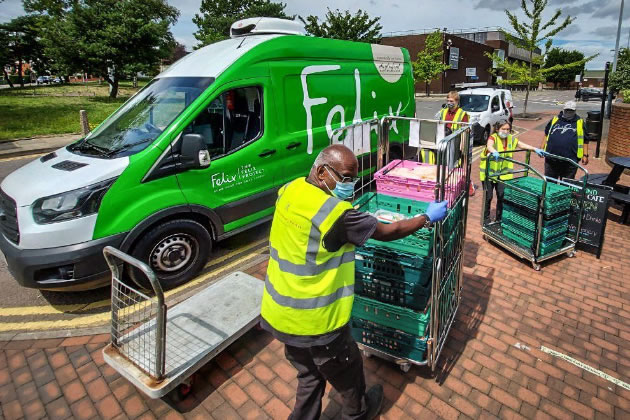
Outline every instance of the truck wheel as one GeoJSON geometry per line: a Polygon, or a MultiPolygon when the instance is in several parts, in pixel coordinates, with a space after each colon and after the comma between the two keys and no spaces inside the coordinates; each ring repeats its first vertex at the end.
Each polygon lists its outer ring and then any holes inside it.
{"type": "Polygon", "coordinates": [[[491,130],[489,125],[485,127],[483,134],[482,140],[483,140],[482,144],[486,144],[490,135],[490,130],[491,130]]]}
{"type": "MultiPolygon", "coordinates": [[[[132,250],[132,255],[142,261],[148,264],[155,273],[160,283],[164,289],[170,289],[191,280],[205,265],[212,247],[212,238],[204,226],[193,220],[180,219],[165,222],[148,231],[139,241],[132,250]]],[[[148,279],[137,269],[130,269],[129,274],[133,281],[151,290],[148,279]]]]}

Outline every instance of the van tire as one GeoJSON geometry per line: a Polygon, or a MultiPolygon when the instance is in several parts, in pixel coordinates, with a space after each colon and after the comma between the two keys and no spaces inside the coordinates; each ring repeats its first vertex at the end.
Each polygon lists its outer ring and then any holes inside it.
{"type": "MultiPolygon", "coordinates": [[[[212,248],[212,239],[209,233],[203,225],[195,221],[186,219],[178,219],[161,223],[144,234],[135,245],[131,251],[131,255],[147,264],[155,273],[163,289],[167,290],[189,281],[199,273],[206,263],[212,248]]],[[[136,283],[146,288],[151,289],[149,281],[139,270],[129,267],[127,271],[132,280],[136,283]]]]}
{"type": "Polygon", "coordinates": [[[482,137],[482,144],[486,144],[490,135],[490,133],[491,129],[489,124],[484,130],[482,137]]]}

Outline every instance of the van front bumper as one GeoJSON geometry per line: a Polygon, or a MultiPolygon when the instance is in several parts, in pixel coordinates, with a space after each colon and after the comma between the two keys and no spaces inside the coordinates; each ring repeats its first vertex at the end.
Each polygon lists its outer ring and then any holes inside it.
{"type": "Polygon", "coordinates": [[[110,272],[102,253],[103,247],[108,246],[119,247],[127,233],[122,233],[115,235],[74,245],[51,248],[39,249],[20,249],[0,234],[0,249],[5,256],[9,271],[20,285],[30,288],[58,291],[72,291],[87,290],[105,286],[110,282],[110,272]]]}

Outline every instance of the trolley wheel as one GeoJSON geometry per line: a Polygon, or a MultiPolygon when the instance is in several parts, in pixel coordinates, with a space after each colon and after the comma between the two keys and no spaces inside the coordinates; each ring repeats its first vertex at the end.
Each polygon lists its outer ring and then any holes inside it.
{"type": "Polygon", "coordinates": [[[488,239],[487,235],[483,234],[482,236],[483,240],[487,242],[488,240],[488,239]]]}
{"type": "Polygon", "coordinates": [[[406,373],[409,372],[410,368],[411,368],[411,364],[409,363],[403,363],[399,365],[402,372],[406,373]]]}
{"type": "Polygon", "coordinates": [[[576,255],[576,253],[573,249],[571,252],[570,250],[567,254],[569,258],[574,258],[576,255]]]}
{"type": "Polygon", "coordinates": [[[195,374],[193,374],[181,384],[177,387],[177,393],[179,398],[183,400],[184,399],[192,392],[192,389],[195,382],[195,374]]]}
{"type": "Polygon", "coordinates": [[[537,263],[532,263],[532,265],[535,271],[540,271],[541,269],[541,265],[537,263]]]}

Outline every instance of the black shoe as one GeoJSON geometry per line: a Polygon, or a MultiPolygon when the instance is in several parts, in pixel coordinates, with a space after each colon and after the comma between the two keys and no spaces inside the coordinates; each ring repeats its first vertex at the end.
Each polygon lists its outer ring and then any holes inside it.
{"type": "Polygon", "coordinates": [[[378,384],[370,388],[366,393],[365,398],[367,407],[366,412],[365,420],[371,420],[375,418],[379,413],[381,409],[383,398],[383,389],[382,385],[378,384]]]}

